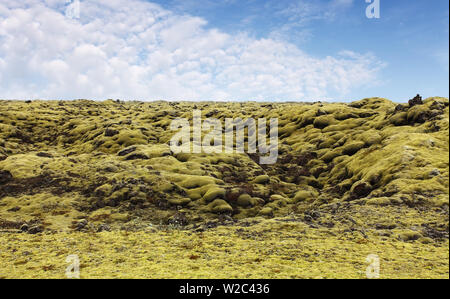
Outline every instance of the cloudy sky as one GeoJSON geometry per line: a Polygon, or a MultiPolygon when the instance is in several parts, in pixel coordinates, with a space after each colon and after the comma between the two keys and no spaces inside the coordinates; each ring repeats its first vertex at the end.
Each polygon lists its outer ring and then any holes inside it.
{"type": "Polygon", "coordinates": [[[425,96],[449,96],[449,2],[445,0],[380,0],[381,14],[379,19],[366,18],[366,0],[156,0],[80,0],[78,16],[76,0],[0,0],[0,99],[71,99],[86,98],[100,100],[108,98],[134,100],[252,100],[279,101],[313,101],[322,100],[349,101],[374,96],[386,97],[396,101],[406,101],[418,92],[425,96]]]}

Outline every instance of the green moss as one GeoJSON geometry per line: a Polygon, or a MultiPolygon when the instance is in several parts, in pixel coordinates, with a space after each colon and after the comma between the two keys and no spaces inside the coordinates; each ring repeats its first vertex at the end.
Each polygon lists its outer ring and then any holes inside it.
{"type": "Polygon", "coordinates": [[[208,205],[209,210],[213,213],[219,214],[224,213],[228,213],[233,211],[232,207],[225,201],[221,199],[217,199],[208,205]]]}
{"type": "Polygon", "coordinates": [[[113,221],[125,222],[129,221],[130,218],[128,214],[120,213],[113,213],[110,215],[110,219],[113,221]]]}
{"type": "Polygon", "coordinates": [[[163,192],[168,193],[174,190],[175,186],[175,185],[169,182],[164,182],[157,187],[159,188],[154,188],[157,190],[163,192]]]}
{"type": "Polygon", "coordinates": [[[349,119],[358,118],[358,115],[349,111],[342,111],[334,114],[335,119],[340,120],[340,121],[349,119]]]}
{"type": "Polygon", "coordinates": [[[381,143],[382,139],[381,135],[377,131],[372,129],[373,130],[370,130],[366,131],[359,136],[359,137],[363,143],[364,142],[367,147],[372,146],[372,145],[381,143]]]}
{"type": "Polygon", "coordinates": [[[394,125],[398,126],[402,126],[407,124],[407,112],[402,112],[394,115],[390,118],[390,122],[394,125]]]}
{"type": "Polygon", "coordinates": [[[123,188],[119,190],[118,190],[111,194],[110,199],[116,202],[117,203],[123,201],[127,199],[130,191],[129,188],[123,188]]]}
{"type": "Polygon", "coordinates": [[[203,198],[205,201],[210,202],[215,199],[221,197],[219,198],[223,198],[225,195],[225,189],[215,187],[210,189],[204,194],[203,198]]]}
{"type": "Polygon", "coordinates": [[[113,186],[110,184],[105,184],[95,189],[94,193],[98,196],[102,196],[106,197],[111,195],[113,191],[113,186]]]}
{"type": "Polygon", "coordinates": [[[172,198],[167,201],[172,205],[179,206],[183,206],[188,205],[191,201],[191,199],[187,198],[172,198]]]}
{"type": "Polygon", "coordinates": [[[291,125],[287,125],[280,128],[278,134],[279,132],[279,136],[284,136],[284,137],[292,135],[292,133],[296,131],[297,127],[297,125],[295,124],[289,124],[291,125]]]}
{"type": "Polygon", "coordinates": [[[265,207],[263,208],[259,211],[259,215],[266,216],[272,216],[273,214],[273,209],[269,207],[265,207]]]}
{"type": "Polygon", "coordinates": [[[253,182],[257,184],[265,184],[269,182],[270,181],[270,177],[267,175],[260,175],[255,178],[253,182]]]}
{"type": "Polygon", "coordinates": [[[238,197],[237,202],[237,204],[242,207],[252,206],[252,197],[248,194],[242,194],[238,197]]]}
{"type": "Polygon", "coordinates": [[[404,232],[399,234],[398,237],[401,240],[406,242],[409,241],[415,241],[423,237],[422,234],[416,231],[406,231],[404,232]]]}
{"type": "Polygon", "coordinates": [[[432,239],[428,237],[420,237],[418,241],[423,244],[430,244],[434,243],[433,239],[432,239]]]}
{"type": "Polygon", "coordinates": [[[293,202],[296,203],[307,201],[313,201],[317,196],[318,195],[313,192],[304,190],[299,190],[295,195],[293,199],[293,202]]]}
{"type": "Polygon", "coordinates": [[[377,198],[367,199],[366,204],[370,205],[383,206],[387,206],[391,204],[391,200],[389,198],[385,197],[381,197],[377,198]]]}
{"type": "Polygon", "coordinates": [[[448,278],[448,241],[442,243],[424,244],[420,242],[408,243],[396,240],[383,240],[383,237],[369,235],[371,241],[367,242],[357,234],[339,234],[333,231],[311,228],[306,223],[290,221],[286,218],[265,220],[258,218],[258,224],[247,226],[222,226],[199,233],[183,230],[160,230],[111,232],[105,231],[94,234],[90,234],[78,232],[35,235],[23,234],[1,234],[0,249],[2,253],[3,278],[65,278],[66,257],[73,250],[77,253],[82,264],[80,274],[82,279],[97,278],[147,278],[170,279],[182,278],[205,279],[213,278],[250,279],[270,278],[274,279],[311,278],[343,278],[366,279],[367,258],[368,254],[378,254],[381,264],[380,278],[388,279],[397,278],[448,278]],[[231,267],[227,264],[230,260],[234,261],[231,267]],[[27,257],[39,255],[39,259],[27,257]],[[156,271],[148,271],[149,267],[156,271]]]}
{"type": "Polygon", "coordinates": [[[189,177],[182,181],[180,184],[183,188],[187,188],[190,189],[200,187],[211,184],[215,184],[215,180],[213,178],[200,176],[189,176],[189,177]]]}
{"type": "MultiPolygon", "coordinates": [[[[209,271],[215,266],[230,277],[251,275],[257,271],[264,277],[302,277],[297,265],[284,264],[283,256],[292,256],[309,268],[306,276],[340,277],[343,264],[348,265],[349,276],[357,276],[366,270],[356,271],[369,253],[383,254],[398,247],[396,254],[385,256],[391,262],[383,265],[383,273],[397,277],[402,275],[421,276],[428,262],[436,268],[426,273],[436,276],[448,274],[448,270],[436,270],[444,264],[435,257],[448,252],[449,160],[448,99],[430,98],[421,105],[396,109],[397,104],[374,97],[349,104],[337,103],[195,103],[197,109],[221,119],[228,117],[279,118],[279,158],[274,165],[259,165],[257,155],[237,154],[173,154],[168,144],[172,136],[168,127],[172,119],[178,117],[192,118],[193,103],[76,101],[70,102],[35,101],[31,102],[0,101],[0,226],[9,233],[3,235],[8,245],[27,240],[28,234],[9,234],[25,221],[42,225],[44,232],[43,237],[52,239],[50,247],[67,248],[68,244],[60,244],[59,232],[66,231],[69,237],[84,218],[88,221],[81,243],[88,248],[89,244],[97,242],[106,248],[121,237],[116,232],[125,231],[130,234],[120,242],[131,242],[134,237],[151,245],[151,250],[129,262],[112,246],[102,261],[122,259],[127,266],[150,262],[151,253],[170,255],[172,261],[185,266],[194,278],[211,275],[202,270],[193,270],[189,255],[180,254],[184,249],[209,254],[203,267],[209,271]],[[216,261],[214,257],[223,253],[241,264],[232,270],[224,267],[223,258],[216,261]],[[422,236],[415,242],[399,240],[398,235],[419,229],[422,236]],[[204,230],[203,248],[199,245],[192,246],[186,238],[196,238],[197,230],[204,230]],[[177,217],[185,226],[181,236],[176,226],[159,225],[177,217]],[[254,241],[254,253],[247,249],[245,254],[235,255],[233,250],[247,246],[254,241]],[[258,258],[268,262],[243,272],[258,258]],[[274,255],[259,249],[275,247],[283,251],[274,255]],[[302,253],[309,253],[298,259],[298,237],[302,239],[302,253]],[[96,234],[105,224],[114,232],[96,234]],[[109,245],[100,239],[108,235],[109,245]],[[329,256],[336,256],[332,268],[329,256]],[[405,265],[406,255],[413,263],[405,265]],[[326,259],[326,265],[315,261],[326,259]],[[217,224],[217,230],[207,231],[217,224]],[[117,153],[133,149],[122,155],[117,153]],[[305,251],[307,243],[311,250],[305,251]]],[[[3,246],[5,266],[14,265],[13,249],[3,246]]],[[[110,268],[103,265],[84,268],[90,276],[110,268]]],[[[35,276],[41,266],[35,262],[32,272],[18,265],[13,269],[35,276]]],[[[122,273],[132,276],[149,272],[135,267],[128,267],[122,273]]],[[[174,277],[181,275],[164,262],[156,265],[174,277]]]]}
{"type": "Polygon", "coordinates": [[[336,121],[332,115],[324,115],[315,118],[313,123],[316,128],[322,129],[335,123],[336,121]]]}
{"type": "Polygon", "coordinates": [[[427,114],[431,113],[430,112],[429,108],[425,105],[419,105],[412,107],[408,110],[407,115],[407,121],[411,123],[418,122],[424,122],[425,119],[427,114]]]}
{"type": "Polygon", "coordinates": [[[20,154],[18,155],[12,156],[3,161],[0,161],[0,169],[7,170],[12,174],[14,178],[19,179],[24,179],[33,177],[43,174],[43,168],[48,162],[46,158],[36,156],[35,154],[20,154]]]}
{"type": "Polygon", "coordinates": [[[355,141],[357,142],[352,142],[343,146],[342,149],[342,154],[351,156],[358,152],[360,149],[364,148],[365,144],[364,142],[360,141],[355,141]]]}
{"type": "Polygon", "coordinates": [[[335,149],[333,150],[324,152],[324,153],[321,157],[322,160],[327,163],[331,162],[334,159],[339,156],[342,155],[342,150],[340,149],[335,149]]]}

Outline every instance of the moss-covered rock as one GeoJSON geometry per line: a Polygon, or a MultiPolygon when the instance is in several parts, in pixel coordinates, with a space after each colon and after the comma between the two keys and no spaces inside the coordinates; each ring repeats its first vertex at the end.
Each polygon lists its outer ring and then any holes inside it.
{"type": "Polygon", "coordinates": [[[364,148],[365,144],[365,142],[361,141],[355,141],[357,142],[352,142],[343,146],[342,149],[342,154],[351,156],[358,152],[360,149],[364,148]]]}
{"type": "Polygon", "coordinates": [[[315,199],[317,195],[310,191],[304,190],[299,190],[295,195],[293,199],[293,202],[296,203],[307,201],[311,201],[315,199]]]}
{"type": "Polygon", "coordinates": [[[253,201],[252,202],[252,197],[248,194],[241,194],[238,198],[236,203],[240,206],[242,207],[246,207],[251,206],[253,201]]]}
{"type": "MultiPolygon", "coordinates": [[[[133,221],[164,222],[181,209],[188,219],[208,221],[217,216],[211,213],[210,204],[220,199],[236,210],[231,215],[236,219],[254,217],[269,209],[268,215],[278,217],[326,207],[332,204],[349,204],[372,210],[384,209],[405,218],[392,208],[419,208],[430,214],[433,208],[444,211],[448,206],[448,149],[448,99],[435,97],[424,100],[420,105],[397,104],[382,98],[370,98],[348,104],[340,103],[194,103],[205,114],[221,118],[279,118],[279,158],[274,165],[259,165],[258,154],[240,154],[172,153],[169,146],[171,137],[170,126],[171,120],[178,117],[192,118],[193,103],[90,101],[34,101],[30,103],[14,101],[0,101],[0,201],[0,218],[18,222],[24,219],[46,219],[52,226],[73,227],[60,219],[66,211],[50,206],[31,205],[39,211],[32,213],[19,201],[30,197],[42,200],[39,194],[50,194],[72,200],[69,210],[76,210],[91,223],[90,215],[97,211],[126,212],[133,221]]],[[[114,227],[111,217],[104,216],[110,226],[114,227]]],[[[248,142],[248,129],[245,137],[248,142]]]]}
{"type": "Polygon", "coordinates": [[[259,215],[266,216],[272,216],[273,214],[273,209],[270,207],[265,207],[263,208],[259,211],[259,215]]]}
{"type": "Polygon", "coordinates": [[[315,118],[313,123],[316,128],[322,129],[335,123],[336,121],[332,115],[325,115],[315,118]]]}
{"type": "Polygon", "coordinates": [[[210,202],[215,199],[218,198],[224,198],[226,192],[225,189],[215,187],[208,190],[203,197],[204,200],[208,202],[210,202]]]}
{"type": "Polygon", "coordinates": [[[231,213],[233,210],[233,208],[225,201],[221,199],[217,199],[208,205],[209,210],[213,213],[219,214],[226,213],[231,213]]]}
{"type": "Polygon", "coordinates": [[[404,232],[403,232],[398,235],[399,239],[406,242],[407,241],[414,241],[418,240],[423,237],[421,233],[416,231],[406,231],[404,232]]]}
{"type": "Polygon", "coordinates": [[[207,278],[216,275],[227,278],[255,278],[365,277],[361,264],[369,253],[383,252],[383,278],[448,277],[449,137],[449,99],[434,97],[413,104],[398,104],[382,98],[369,98],[351,103],[221,103],[90,101],[0,101],[0,230],[2,261],[5,269],[15,269],[1,274],[7,278],[47,276],[59,278],[64,272],[51,270],[64,268],[63,249],[77,247],[84,265],[82,275],[87,278],[110,272],[112,276],[149,278],[154,276],[207,278]],[[240,154],[172,153],[169,146],[172,135],[170,121],[181,116],[192,120],[192,109],[200,109],[203,114],[218,118],[275,118],[279,120],[278,161],[272,165],[260,165],[258,154],[240,154]],[[19,251],[25,246],[31,254],[39,254],[40,259],[29,259],[28,253],[19,251]],[[170,257],[163,263],[154,263],[162,256],[170,257]],[[156,266],[159,271],[140,271],[156,266]],[[223,263],[233,259],[233,268],[223,263]]]}
{"type": "Polygon", "coordinates": [[[270,177],[267,175],[260,175],[255,178],[253,182],[257,184],[265,184],[269,182],[270,181],[270,177]]]}

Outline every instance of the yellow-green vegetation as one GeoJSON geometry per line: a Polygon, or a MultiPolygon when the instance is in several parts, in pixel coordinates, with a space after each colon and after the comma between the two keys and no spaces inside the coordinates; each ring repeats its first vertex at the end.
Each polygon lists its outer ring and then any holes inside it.
{"type": "Polygon", "coordinates": [[[381,259],[381,278],[448,277],[449,135],[449,100],[435,97],[399,105],[385,99],[373,98],[350,103],[194,103],[95,101],[0,101],[0,277],[64,277],[66,255],[79,254],[82,264],[82,277],[290,278],[311,277],[365,277],[365,256],[376,253],[381,259]],[[201,109],[203,117],[226,118],[279,118],[279,157],[274,165],[259,165],[259,154],[175,154],[170,150],[169,141],[176,132],[170,130],[171,120],[182,117],[192,120],[192,109],[201,109]]]}
{"type": "Polygon", "coordinates": [[[74,254],[78,255],[80,263],[80,278],[280,278],[366,278],[366,270],[369,264],[366,260],[367,255],[376,254],[380,258],[380,278],[449,278],[448,253],[449,244],[448,239],[441,242],[428,241],[424,238],[417,240],[402,236],[402,240],[359,230],[343,230],[339,228],[312,228],[301,220],[294,217],[286,217],[268,220],[258,218],[248,221],[224,225],[201,232],[186,230],[155,228],[149,228],[135,232],[122,231],[112,232],[88,233],[77,232],[45,233],[36,235],[20,234],[3,234],[0,246],[0,278],[64,278],[67,266],[66,257],[74,254]]]}

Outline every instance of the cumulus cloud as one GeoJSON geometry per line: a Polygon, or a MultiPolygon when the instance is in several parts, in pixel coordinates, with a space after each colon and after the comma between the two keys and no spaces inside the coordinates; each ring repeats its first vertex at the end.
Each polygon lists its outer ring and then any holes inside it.
{"type": "MultiPolygon", "coordinates": [[[[80,19],[72,19],[65,16],[66,0],[27,0],[23,1],[3,0],[0,4],[0,98],[23,98],[70,99],[79,98],[102,99],[113,98],[145,100],[322,100],[345,95],[355,88],[373,84],[382,65],[372,54],[360,54],[349,51],[338,53],[332,57],[316,57],[309,55],[294,45],[282,40],[268,38],[256,39],[244,33],[233,35],[214,29],[207,29],[205,20],[194,16],[182,15],[166,10],[155,4],[139,0],[86,0],[81,2],[80,19]]],[[[336,0],[336,3],[350,3],[346,0],[336,0]]]]}

